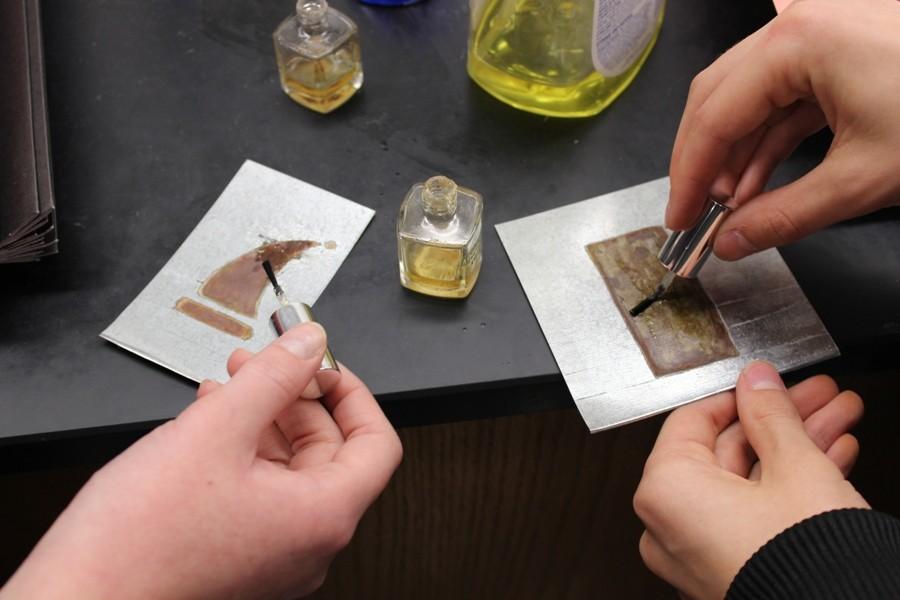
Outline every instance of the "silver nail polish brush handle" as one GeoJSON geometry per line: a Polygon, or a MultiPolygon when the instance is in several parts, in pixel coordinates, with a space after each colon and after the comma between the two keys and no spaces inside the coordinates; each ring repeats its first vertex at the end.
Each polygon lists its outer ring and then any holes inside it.
{"type": "MultiPolygon", "coordinates": [[[[310,307],[304,303],[294,302],[286,302],[271,314],[270,319],[279,337],[293,327],[302,323],[315,321],[310,307]]],[[[316,381],[322,394],[326,393],[335,387],[341,376],[337,362],[328,348],[326,348],[319,371],[315,375],[316,381]]]]}
{"type": "MultiPolygon", "coordinates": [[[[271,314],[270,319],[278,335],[282,335],[293,327],[306,322],[316,322],[310,307],[304,303],[292,302],[288,300],[284,291],[278,283],[274,270],[269,260],[265,260],[262,264],[263,269],[272,286],[276,296],[281,306],[271,314]]],[[[321,395],[328,393],[337,384],[341,377],[339,366],[330,351],[326,346],[320,368],[315,375],[315,380],[321,395]]]]}
{"type": "Polygon", "coordinates": [[[717,231],[728,214],[729,208],[711,198],[701,217],[695,225],[687,230],[674,232],[670,235],[657,256],[662,264],[676,276],[684,278],[693,278],[697,276],[712,250],[712,243],[717,231]]]}
{"type": "Polygon", "coordinates": [[[701,217],[693,227],[687,230],[673,232],[668,238],[658,254],[658,258],[667,271],[653,292],[628,311],[632,317],[638,316],[663,297],[677,278],[695,278],[711,252],[713,238],[730,210],[728,207],[710,198],[701,217]]]}

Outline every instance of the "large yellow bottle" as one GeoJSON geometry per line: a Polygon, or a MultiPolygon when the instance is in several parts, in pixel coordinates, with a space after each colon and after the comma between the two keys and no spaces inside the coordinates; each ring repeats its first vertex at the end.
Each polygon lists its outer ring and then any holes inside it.
{"type": "Polygon", "coordinates": [[[471,28],[467,66],[471,78],[493,96],[522,110],[555,117],[582,117],[597,114],[610,104],[632,81],[652,49],[662,24],[665,0],[470,0],[471,28]]]}

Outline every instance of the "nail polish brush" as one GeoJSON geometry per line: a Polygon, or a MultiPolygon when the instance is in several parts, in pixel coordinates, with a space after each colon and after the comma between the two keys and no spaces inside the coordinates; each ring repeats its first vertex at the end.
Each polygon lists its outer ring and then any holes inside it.
{"type": "MultiPolygon", "coordinates": [[[[302,323],[315,321],[311,308],[305,303],[290,301],[277,280],[273,269],[269,261],[265,260],[262,264],[264,270],[273,287],[276,296],[281,306],[271,314],[270,319],[278,335],[282,335],[291,328],[302,323]]],[[[323,396],[334,387],[340,379],[340,371],[337,362],[328,348],[326,347],[320,368],[315,376],[320,391],[323,396]]]]}
{"type": "Polygon", "coordinates": [[[658,254],[658,259],[667,270],[652,293],[632,308],[629,312],[632,317],[636,317],[665,296],[677,278],[696,278],[712,250],[712,242],[716,233],[730,210],[727,206],[710,198],[698,222],[688,230],[672,232],[658,254]]]}

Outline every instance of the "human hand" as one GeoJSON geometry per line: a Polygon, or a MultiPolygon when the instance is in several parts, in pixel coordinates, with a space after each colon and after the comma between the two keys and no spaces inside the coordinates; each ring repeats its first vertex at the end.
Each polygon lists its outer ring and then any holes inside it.
{"type": "Polygon", "coordinates": [[[298,399],[320,365],[325,347],[325,333],[316,323],[296,326],[256,356],[238,350],[228,362],[232,378],[224,385],[204,381],[196,401],[179,416],[148,434],[94,475],[42,539],[0,596],[54,598],[287,598],[309,593],[319,586],[334,555],[348,543],[363,512],[382,491],[402,457],[399,439],[365,385],[344,367],[339,384],[320,401],[298,399]]]}
{"type": "Polygon", "coordinates": [[[669,416],[645,465],[644,474],[634,498],[635,511],[647,528],[640,541],[640,553],[648,568],[692,599],[721,599],[741,567],[762,546],[780,532],[806,518],[832,509],[869,506],[845,478],[858,455],[858,442],[848,431],[862,416],[862,400],[852,392],[839,393],[833,380],[822,376],[809,379],[786,391],[774,367],[758,361],[747,366],[737,381],[736,393],[723,393],[677,409],[669,416]]]}
{"type": "Polygon", "coordinates": [[[670,229],[687,229],[696,220],[709,194],[736,209],[722,224],[713,249],[720,258],[733,261],[763,249],[792,242],[826,226],[900,202],[900,123],[897,100],[900,95],[900,4],[894,0],[797,0],[764,27],[732,48],[694,79],[675,142],[670,167],[671,190],[665,221],[670,229]],[[785,186],[762,193],[773,171],[803,140],[828,124],[835,136],[824,161],[805,176],[785,186]]]}

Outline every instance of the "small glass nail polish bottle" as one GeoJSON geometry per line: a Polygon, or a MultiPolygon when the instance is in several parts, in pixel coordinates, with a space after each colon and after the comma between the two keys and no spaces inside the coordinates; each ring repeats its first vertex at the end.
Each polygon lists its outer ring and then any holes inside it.
{"type": "Polygon", "coordinates": [[[455,182],[445,176],[436,176],[411,187],[400,208],[397,227],[400,279],[404,287],[428,295],[449,298],[463,298],[469,295],[478,277],[482,261],[482,244],[481,235],[483,202],[480,194],[472,190],[457,186],[455,182]]]}
{"type": "Polygon", "coordinates": [[[362,86],[363,78],[357,27],[353,21],[341,12],[329,7],[326,0],[297,0],[296,14],[285,19],[273,34],[276,56],[282,88],[286,94],[299,104],[321,113],[328,113],[344,103],[362,86]]]}

